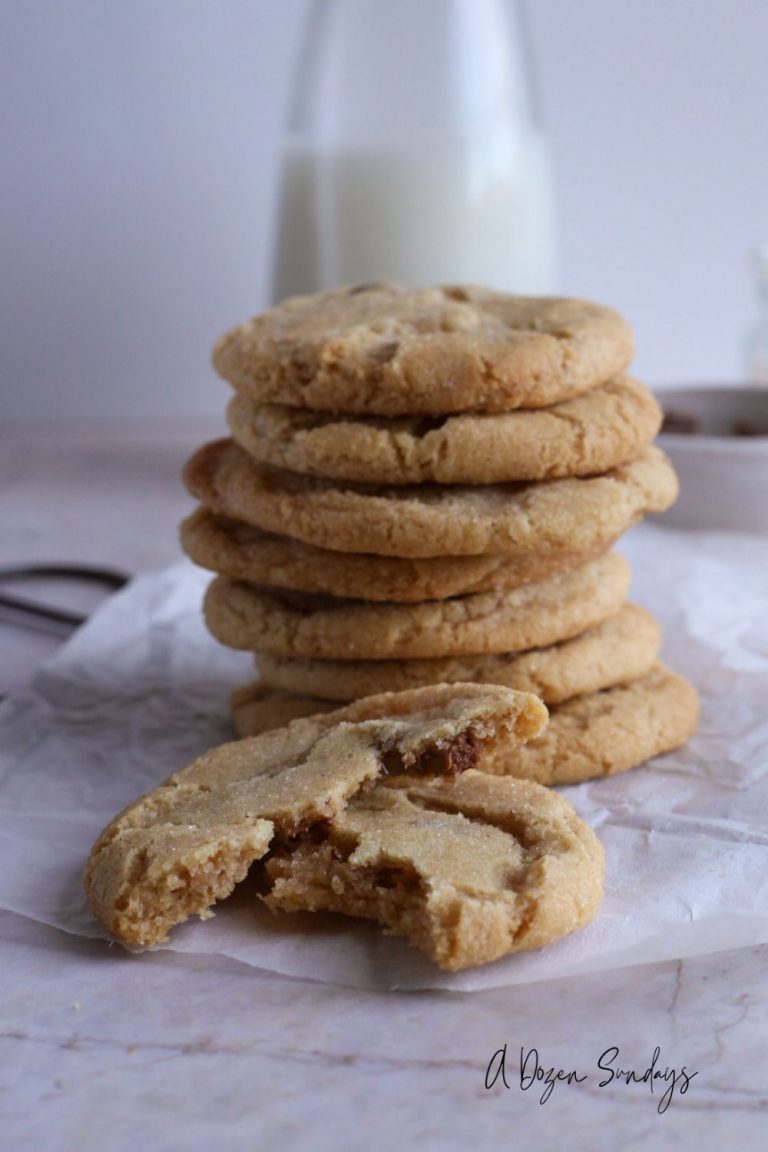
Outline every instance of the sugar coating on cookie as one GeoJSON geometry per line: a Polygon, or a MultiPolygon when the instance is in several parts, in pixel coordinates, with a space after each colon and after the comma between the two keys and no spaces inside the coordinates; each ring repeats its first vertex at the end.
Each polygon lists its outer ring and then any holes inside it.
{"type": "Polygon", "coordinates": [[[647,673],[655,662],[660,644],[660,627],[651,614],[639,606],[627,603],[612,617],[570,639],[545,647],[514,653],[404,660],[390,659],[352,661],[290,658],[257,651],[256,660],[261,682],[266,688],[344,702],[382,692],[399,691],[430,684],[468,682],[502,684],[517,690],[533,692],[548,705],[630,681],[647,673]]]}
{"type": "Polygon", "coordinates": [[[650,391],[641,382],[621,376],[575,398],[544,409],[528,409],[498,414],[463,414],[441,417],[407,417],[391,418],[317,413],[284,405],[260,405],[244,392],[234,395],[226,415],[233,438],[254,458],[275,466],[315,476],[371,484],[489,484],[598,474],[630,461],[647,448],[661,427],[662,411],[650,391]]]}
{"type": "Polygon", "coordinates": [[[266,532],[244,522],[217,515],[202,506],[183,521],[180,530],[182,548],[195,563],[210,570],[249,583],[352,599],[409,603],[479,592],[514,588],[574,569],[601,555],[613,542],[607,541],[588,551],[514,556],[451,556],[427,558],[386,557],[360,553],[342,553],[311,546],[293,538],[266,532]]]}
{"type": "Polygon", "coordinates": [[[353,721],[334,726],[312,720],[300,720],[286,728],[214,749],[129,806],[105,829],[92,849],[84,879],[91,910],[117,938],[130,945],[148,946],[166,940],[169,929],[193,915],[207,917],[212,904],[228,895],[254,862],[265,856],[277,833],[292,836],[340,813],[353,793],[385,773],[460,772],[474,765],[483,748],[497,742],[513,744],[538,734],[546,720],[546,709],[536,697],[497,687],[467,686],[434,686],[382,700],[379,715],[362,723],[353,721]]]}
{"type": "Polygon", "coordinates": [[[235,730],[241,738],[263,734],[302,718],[315,717],[344,710],[336,700],[331,700],[270,688],[261,682],[253,681],[233,690],[230,699],[235,730]]]}
{"type": "Polygon", "coordinates": [[[496,412],[523,407],[543,407],[586,391],[620,373],[629,364],[634,350],[632,330],[618,313],[602,305],[574,299],[516,297],[480,287],[444,286],[410,291],[393,283],[342,288],[309,296],[291,298],[225,334],[213,349],[214,368],[233,386],[265,402],[275,402],[324,411],[370,413],[383,415],[436,414],[465,411],[496,412]]]}
{"type": "Polygon", "coordinates": [[[658,662],[647,674],[631,682],[567,701],[553,709],[549,728],[527,748],[519,748],[499,756],[492,752],[483,759],[483,770],[490,773],[512,774],[547,785],[564,785],[621,773],[685,744],[695,732],[699,716],[699,699],[695,688],[684,678],[658,662]]]}
{"type": "Polygon", "coordinates": [[[431,485],[392,487],[364,486],[318,479],[260,464],[232,441],[222,440],[201,447],[185,466],[184,477],[191,494],[216,513],[251,523],[269,532],[286,534],[323,549],[402,557],[497,554],[514,556],[589,551],[618,536],[648,512],[662,512],[675,501],[678,491],[676,473],[663,453],[653,446],[636,459],[601,475],[518,484],[444,487],[431,485]]]}
{"type": "Polygon", "coordinates": [[[348,601],[269,590],[217,576],[205,595],[204,609],[207,625],[216,638],[233,648],[267,651],[278,655],[346,660],[401,659],[517,651],[547,645],[572,637],[620,612],[631,578],[629,563],[613,551],[577,569],[503,593],[480,593],[460,598],[415,604],[388,604],[348,601]]]}
{"type": "Polygon", "coordinates": [[[378,920],[388,931],[404,936],[449,972],[486,963],[509,953],[544,946],[588,924],[597,913],[603,893],[604,857],[599,840],[562,796],[527,781],[489,777],[471,769],[457,778],[420,780],[404,777],[388,780],[353,798],[345,809],[311,835],[288,838],[267,860],[264,870],[268,887],[264,899],[273,909],[285,911],[326,910],[378,920]]]}
{"type": "MultiPolygon", "coordinates": [[[[634,680],[550,706],[548,728],[538,737],[518,749],[497,751],[491,749],[478,760],[477,768],[482,772],[531,780],[552,787],[621,773],[685,744],[697,727],[699,711],[698,694],[688,681],[658,662],[645,674],[634,680]]],[[[276,706],[291,707],[296,715],[313,716],[318,722],[330,725],[348,717],[376,716],[381,696],[366,697],[340,708],[333,701],[272,690],[259,683],[241,687],[231,698],[235,727],[241,735],[267,731],[273,723],[272,714],[276,706]]]]}

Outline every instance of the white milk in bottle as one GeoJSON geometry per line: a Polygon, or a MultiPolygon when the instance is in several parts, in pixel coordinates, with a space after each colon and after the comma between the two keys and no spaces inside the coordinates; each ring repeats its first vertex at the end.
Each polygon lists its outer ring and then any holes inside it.
{"type": "Polygon", "coordinates": [[[319,0],[311,18],[289,134],[283,154],[282,186],[273,283],[274,300],[335,285],[391,279],[413,286],[444,282],[474,282],[525,294],[547,293],[553,289],[555,267],[552,177],[547,143],[534,109],[519,25],[510,22],[508,7],[499,0],[319,0]]]}

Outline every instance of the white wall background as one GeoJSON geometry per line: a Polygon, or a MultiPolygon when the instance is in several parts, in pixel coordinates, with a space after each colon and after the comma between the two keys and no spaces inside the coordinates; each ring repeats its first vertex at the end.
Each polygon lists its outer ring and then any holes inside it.
{"type": "MultiPolygon", "coordinates": [[[[208,366],[209,347],[220,332],[265,305],[278,143],[306,0],[0,0],[0,417],[6,421],[148,419],[221,413],[226,393],[208,366]]],[[[612,302],[634,322],[638,337],[637,372],[651,383],[732,378],[741,372],[741,343],[753,309],[747,251],[768,235],[768,2],[755,0],[528,0],[534,50],[556,164],[562,291],[612,302]]]]}

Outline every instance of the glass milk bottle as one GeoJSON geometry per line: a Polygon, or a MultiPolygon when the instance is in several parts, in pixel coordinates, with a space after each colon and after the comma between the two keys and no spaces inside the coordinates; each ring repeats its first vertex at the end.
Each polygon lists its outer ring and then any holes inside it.
{"type": "Polygon", "coordinates": [[[747,336],[745,352],[747,381],[752,384],[768,388],[768,242],[764,242],[754,252],[752,258],[752,267],[754,278],[755,300],[757,307],[757,316],[747,336]]]}
{"type": "Polygon", "coordinates": [[[392,279],[413,287],[444,282],[480,283],[524,295],[551,292],[554,278],[553,195],[548,149],[534,102],[519,11],[503,0],[315,0],[310,16],[282,158],[282,179],[272,290],[274,300],[327,287],[392,279]]]}

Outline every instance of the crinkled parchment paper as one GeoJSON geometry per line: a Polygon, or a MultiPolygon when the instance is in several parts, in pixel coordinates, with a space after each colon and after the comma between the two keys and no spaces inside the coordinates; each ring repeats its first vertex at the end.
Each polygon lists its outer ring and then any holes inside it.
{"type": "MultiPolygon", "coordinates": [[[[603,841],[607,858],[606,894],[598,920],[585,931],[539,952],[510,957],[483,968],[451,976],[441,973],[404,941],[384,936],[375,926],[328,916],[275,916],[241,895],[223,904],[212,921],[188,923],[174,931],[168,949],[228,956],[259,969],[353,986],[468,990],[534,981],[768,941],[768,539],[724,534],[688,534],[644,524],[621,542],[634,568],[632,599],[649,607],[664,625],[664,660],[695,682],[703,698],[700,730],[686,748],[621,776],[564,790],[603,841]]],[[[86,909],[80,874],[93,840],[122,806],[206,749],[233,736],[228,714],[228,691],[253,675],[249,656],[220,648],[205,632],[199,609],[207,575],[186,562],[140,579],[110,599],[38,674],[29,690],[6,701],[0,709],[0,907],[84,937],[105,935],[86,909]]]]}

